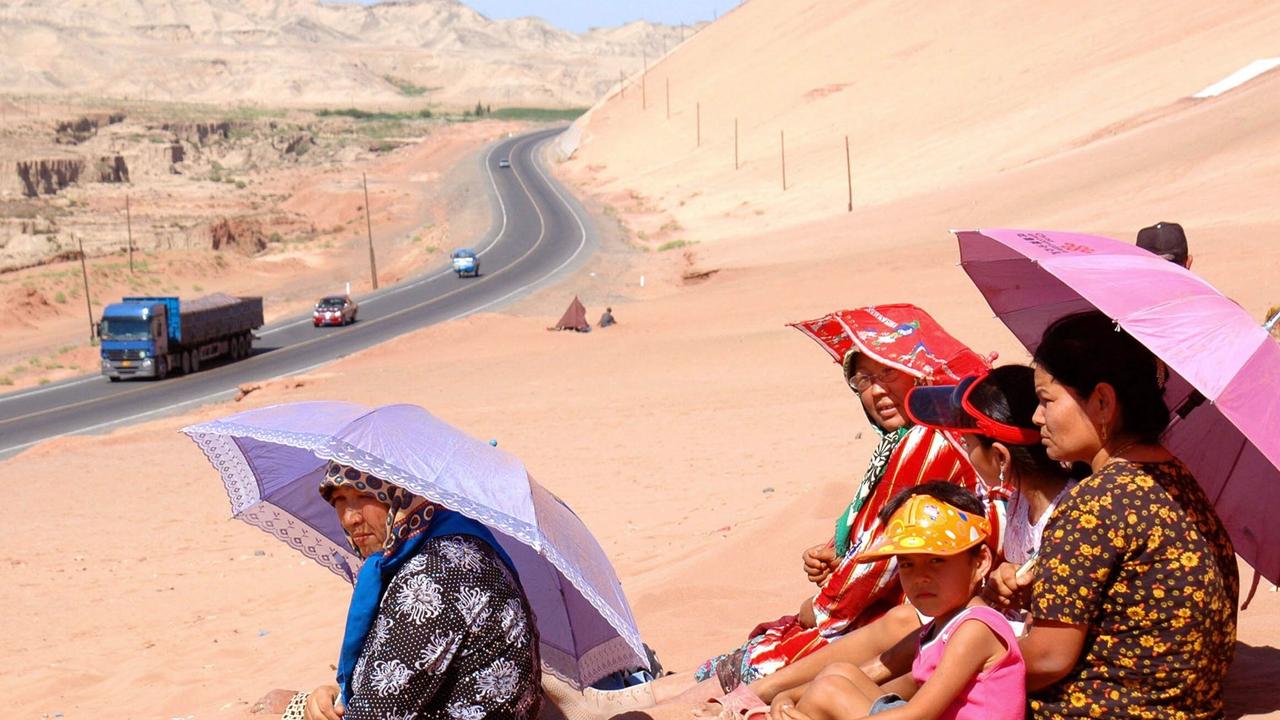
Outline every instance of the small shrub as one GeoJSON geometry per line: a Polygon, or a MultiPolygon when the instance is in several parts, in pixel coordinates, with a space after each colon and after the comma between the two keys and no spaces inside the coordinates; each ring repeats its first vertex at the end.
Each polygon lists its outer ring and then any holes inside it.
{"type": "Polygon", "coordinates": [[[658,251],[663,252],[675,249],[685,248],[695,243],[682,239],[664,243],[658,247],[658,251]]]}
{"type": "Polygon", "coordinates": [[[192,291],[195,292],[200,293],[198,292],[203,292],[204,288],[200,285],[197,284],[192,286],[192,291]]]}
{"type": "Polygon", "coordinates": [[[14,384],[14,380],[7,375],[3,375],[5,376],[0,376],[0,386],[10,386],[14,384]]]}
{"type": "Polygon", "coordinates": [[[61,304],[65,304],[67,302],[67,298],[64,292],[59,291],[55,294],[54,299],[55,303],[61,304]]]}
{"type": "Polygon", "coordinates": [[[52,381],[50,379],[46,377],[42,377],[38,382],[39,385],[43,386],[48,384],[52,381]]]}
{"type": "Polygon", "coordinates": [[[247,187],[246,183],[242,180],[236,180],[234,184],[237,189],[244,189],[247,187]]]}

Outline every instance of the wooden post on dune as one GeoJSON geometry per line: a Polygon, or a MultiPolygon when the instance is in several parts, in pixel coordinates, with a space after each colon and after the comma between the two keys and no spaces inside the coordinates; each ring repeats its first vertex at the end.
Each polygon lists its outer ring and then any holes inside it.
{"type": "Polygon", "coordinates": [[[785,192],[787,188],[786,173],[785,148],[785,136],[784,131],[780,130],[780,143],[782,188],[785,192]]]}
{"type": "Polygon", "coordinates": [[[851,212],[853,208],[852,197],[851,170],[851,165],[849,145],[849,140],[847,134],[845,137],[846,163],[848,194],[848,212],[851,212]]]}
{"type": "Polygon", "coordinates": [[[371,225],[371,213],[369,205],[369,198],[367,188],[367,174],[362,172],[362,179],[364,188],[365,206],[368,234],[368,239],[369,257],[372,286],[374,290],[378,290],[378,283],[371,225]]]}
{"type": "Polygon", "coordinates": [[[642,110],[647,109],[647,49],[645,49],[644,56],[644,61],[642,75],[642,110]]]}

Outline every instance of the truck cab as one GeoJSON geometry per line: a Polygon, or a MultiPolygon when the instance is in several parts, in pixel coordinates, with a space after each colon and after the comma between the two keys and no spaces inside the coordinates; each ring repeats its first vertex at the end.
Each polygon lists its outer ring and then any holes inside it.
{"type": "Polygon", "coordinates": [[[98,328],[102,372],[114,382],[126,377],[165,377],[167,370],[169,309],[164,302],[141,301],[126,301],[105,306],[98,328]]]}

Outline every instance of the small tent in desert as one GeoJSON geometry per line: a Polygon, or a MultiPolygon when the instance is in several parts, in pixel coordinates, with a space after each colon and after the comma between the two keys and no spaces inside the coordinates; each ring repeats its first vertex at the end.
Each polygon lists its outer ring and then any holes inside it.
{"type": "Polygon", "coordinates": [[[586,318],[586,310],[576,295],[557,324],[548,330],[572,330],[580,332],[589,332],[591,327],[586,318]]]}

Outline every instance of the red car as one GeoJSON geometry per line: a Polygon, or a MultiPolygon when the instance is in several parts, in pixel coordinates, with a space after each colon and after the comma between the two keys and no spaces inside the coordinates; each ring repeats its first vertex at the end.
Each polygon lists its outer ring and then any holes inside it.
{"type": "Polygon", "coordinates": [[[325,325],[337,325],[342,326],[356,322],[358,306],[349,296],[343,295],[341,296],[328,296],[323,298],[316,304],[313,314],[313,326],[318,327],[325,325]]]}

